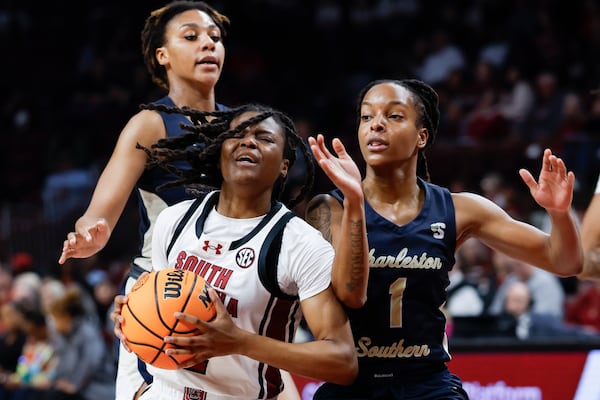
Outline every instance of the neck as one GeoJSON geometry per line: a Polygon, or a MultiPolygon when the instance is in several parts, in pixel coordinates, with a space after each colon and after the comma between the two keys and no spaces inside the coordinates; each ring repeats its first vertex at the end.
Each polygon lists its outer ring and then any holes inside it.
{"type": "Polygon", "coordinates": [[[188,87],[184,88],[171,88],[168,95],[178,108],[185,106],[204,111],[215,111],[216,109],[214,90],[206,92],[199,90],[193,90],[188,87]]]}
{"type": "Polygon", "coordinates": [[[234,194],[224,188],[221,191],[216,208],[219,213],[230,218],[237,218],[241,219],[246,218],[252,218],[266,214],[271,208],[271,192],[265,192],[260,195],[256,195],[256,193],[248,193],[246,194],[237,192],[234,194]]]}

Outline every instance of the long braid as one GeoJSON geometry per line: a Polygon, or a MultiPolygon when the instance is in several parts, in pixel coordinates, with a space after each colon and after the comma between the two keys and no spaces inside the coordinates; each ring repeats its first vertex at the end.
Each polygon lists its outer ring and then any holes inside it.
{"type": "Polygon", "coordinates": [[[413,93],[416,106],[420,116],[420,124],[428,130],[428,139],[424,148],[419,151],[417,169],[422,172],[426,181],[430,182],[431,180],[426,157],[426,151],[434,142],[436,136],[440,118],[439,103],[439,96],[431,86],[422,81],[413,79],[400,80],[399,84],[413,93]]]}
{"type": "Polygon", "coordinates": [[[225,140],[235,136],[247,128],[271,117],[275,119],[284,130],[286,144],[284,151],[284,158],[289,160],[290,170],[296,160],[296,148],[300,148],[308,169],[304,183],[300,189],[299,195],[290,199],[281,197],[286,196],[285,186],[287,179],[282,177],[274,184],[273,199],[282,201],[289,207],[293,207],[299,203],[308,195],[313,186],[315,168],[307,146],[296,132],[294,122],[283,112],[258,104],[249,104],[232,109],[208,112],[196,110],[188,107],[172,107],[154,104],[142,105],[142,108],[169,113],[179,113],[190,118],[191,123],[180,125],[187,133],[177,136],[160,139],[149,149],[138,144],[137,148],[144,150],[148,156],[147,168],[162,167],[179,178],[158,187],[159,190],[182,185],[194,193],[213,190],[221,186],[223,179],[219,167],[221,146],[225,140]],[[247,111],[255,111],[260,113],[231,128],[232,119],[247,111]],[[207,117],[211,118],[208,122],[207,117]]]}

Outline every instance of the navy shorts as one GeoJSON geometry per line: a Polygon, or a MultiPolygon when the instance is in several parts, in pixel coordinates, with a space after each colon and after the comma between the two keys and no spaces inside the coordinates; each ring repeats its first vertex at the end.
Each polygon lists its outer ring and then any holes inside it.
{"type": "Polygon", "coordinates": [[[469,396],[463,388],[461,379],[447,370],[433,374],[429,379],[416,383],[406,383],[392,382],[384,385],[370,386],[355,383],[349,386],[343,386],[330,383],[324,383],[317,390],[312,400],[327,400],[331,399],[358,400],[461,400],[469,400],[469,396]]]}

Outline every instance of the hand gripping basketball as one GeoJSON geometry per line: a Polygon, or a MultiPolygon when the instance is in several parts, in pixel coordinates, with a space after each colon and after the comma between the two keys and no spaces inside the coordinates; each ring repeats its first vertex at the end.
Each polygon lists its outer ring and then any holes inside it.
{"type": "Polygon", "coordinates": [[[196,327],[174,317],[175,311],[194,315],[205,321],[210,321],[215,317],[216,313],[215,307],[208,295],[209,286],[202,277],[190,271],[171,268],[158,271],[153,271],[143,276],[136,282],[128,296],[128,302],[123,306],[121,313],[123,320],[121,328],[127,339],[127,345],[142,361],[157,367],[165,369],[177,369],[194,355],[166,355],[165,350],[175,346],[164,342],[164,336],[197,336],[198,332],[196,327]]]}

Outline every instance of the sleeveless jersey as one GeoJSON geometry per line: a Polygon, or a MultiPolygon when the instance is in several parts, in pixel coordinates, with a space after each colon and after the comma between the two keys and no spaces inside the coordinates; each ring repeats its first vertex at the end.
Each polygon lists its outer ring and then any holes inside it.
{"type": "MultiPolygon", "coordinates": [[[[149,170],[145,170],[137,183],[135,192],[137,197],[139,220],[139,245],[138,252],[133,261],[135,265],[146,271],[151,271],[151,249],[150,249],[152,234],[156,218],[160,211],[168,206],[180,201],[192,198],[182,186],[156,191],[159,185],[176,180],[177,176],[159,167],[155,167],[149,170]]],[[[164,124],[167,137],[173,137],[187,132],[181,128],[181,124],[190,125],[191,121],[181,114],[170,114],[159,112],[164,124]]],[[[176,107],[170,97],[166,96],[154,102],[154,104],[162,104],[171,107],[176,107]]],[[[217,103],[217,110],[222,110],[228,108],[217,103]]],[[[177,166],[182,167],[183,163],[177,166]]]]}
{"type": "MultiPolygon", "coordinates": [[[[268,249],[265,243],[279,222],[290,211],[282,204],[277,202],[265,216],[243,220],[229,218],[218,214],[215,208],[220,191],[213,191],[205,196],[171,246],[169,246],[179,223],[195,200],[188,200],[167,208],[158,217],[152,244],[153,263],[156,270],[171,267],[190,270],[202,276],[219,294],[223,303],[237,325],[248,331],[291,343],[302,316],[299,301],[319,293],[329,287],[334,253],[332,247],[317,231],[300,218],[292,217],[284,228],[276,274],[279,285],[284,293],[295,297],[291,299],[284,299],[272,294],[259,277],[260,264],[265,262],[268,249]]],[[[147,365],[155,381],[159,379],[174,387],[198,389],[207,393],[202,398],[210,399],[211,395],[261,399],[271,398],[282,390],[282,380],[278,369],[241,355],[231,355],[209,359],[206,363],[184,370],[164,370],[147,365]]]]}
{"type": "MultiPolygon", "coordinates": [[[[456,244],[455,212],[450,192],[446,189],[419,179],[418,183],[425,192],[423,208],[414,220],[400,227],[380,215],[365,201],[366,224],[368,235],[369,257],[369,275],[366,305],[359,309],[346,308],[350,320],[359,362],[359,376],[353,385],[374,385],[391,382],[417,382],[445,368],[445,363],[450,359],[445,332],[445,317],[440,309],[446,300],[445,290],[449,283],[448,272],[454,264],[454,252],[456,244]]],[[[333,190],[332,194],[341,201],[341,191],[333,190]]]]}

